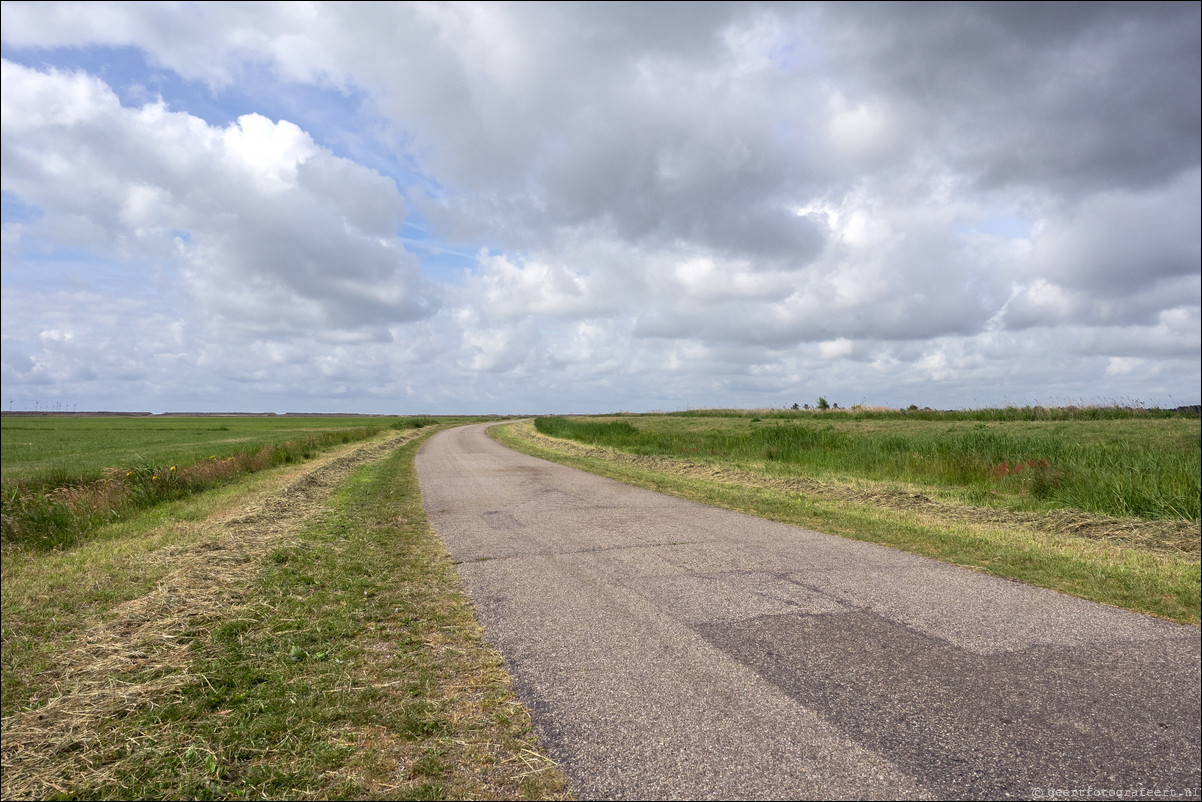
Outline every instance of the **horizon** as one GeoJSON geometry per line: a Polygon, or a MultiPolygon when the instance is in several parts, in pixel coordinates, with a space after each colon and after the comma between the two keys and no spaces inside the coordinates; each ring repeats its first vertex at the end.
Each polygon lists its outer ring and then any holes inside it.
{"type": "Polygon", "coordinates": [[[18,417],[37,416],[216,417],[388,417],[433,418],[481,417],[511,418],[548,416],[609,416],[672,415],[709,412],[762,413],[793,412],[823,414],[850,412],[926,412],[945,413],[1017,410],[1070,410],[1075,411],[1098,410],[1127,410],[1135,412],[1202,412],[1202,403],[1189,404],[1166,407],[1136,403],[1045,405],[1038,404],[946,409],[927,406],[890,407],[868,404],[841,405],[833,401],[828,409],[808,405],[773,407],[692,407],[681,409],[663,409],[639,411],[620,410],[604,412],[503,412],[477,413],[447,412],[335,412],[213,411],[73,410],[0,410],[0,415],[18,417]]]}

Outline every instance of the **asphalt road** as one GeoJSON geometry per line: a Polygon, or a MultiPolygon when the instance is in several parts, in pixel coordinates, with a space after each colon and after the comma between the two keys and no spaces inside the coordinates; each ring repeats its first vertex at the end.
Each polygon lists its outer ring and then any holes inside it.
{"type": "Polygon", "coordinates": [[[1197,798],[1200,779],[1200,631],[878,547],[795,528],[650,492],[513,452],[494,443],[480,424],[442,432],[427,442],[416,460],[428,518],[458,563],[457,568],[535,721],[536,731],[567,775],[577,798],[1095,798],[1197,798]]]}

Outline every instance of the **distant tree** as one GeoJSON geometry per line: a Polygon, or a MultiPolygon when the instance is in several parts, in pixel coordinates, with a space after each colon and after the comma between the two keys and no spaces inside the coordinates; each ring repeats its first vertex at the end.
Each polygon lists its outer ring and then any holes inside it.
{"type": "Polygon", "coordinates": [[[798,403],[793,403],[791,408],[793,409],[791,410],[799,410],[799,406],[798,403]]]}
{"type": "Polygon", "coordinates": [[[829,409],[830,405],[825,397],[819,397],[818,401],[817,408],[824,411],[829,409]]]}

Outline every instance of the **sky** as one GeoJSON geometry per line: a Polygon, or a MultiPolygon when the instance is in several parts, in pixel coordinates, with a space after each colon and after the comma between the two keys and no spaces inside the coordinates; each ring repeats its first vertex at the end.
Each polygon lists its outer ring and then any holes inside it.
{"type": "Polygon", "coordinates": [[[4,3],[0,8],[2,167],[2,409],[442,414],[635,412],[719,407],[774,408],[817,403],[958,409],[1031,404],[1198,404],[1202,379],[1200,3],[947,4],[591,3],[4,3]]]}

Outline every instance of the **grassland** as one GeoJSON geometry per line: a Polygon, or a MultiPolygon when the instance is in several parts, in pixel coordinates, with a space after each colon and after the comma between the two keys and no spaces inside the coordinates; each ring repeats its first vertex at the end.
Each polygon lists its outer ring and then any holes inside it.
{"type": "Polygon", "coordinates": [[[514,448],[635,484],[833,534],[872,541],[1086,598],[1196,625],[1200,618],[1199,442],[1202,428],[1196,415],[1144,414],[1138,411],[1089,411],[1077,417],[1034,410],[1024,414],[954,414],[760,412],[712,411],[683,414],[539,419],[536,426],[515,423],[495,436],[514,448]]]}
{"type": "Polygon", "coordinates": [[[6,480],[31,480],[40,476],[98,478],[106,467],[151,464],[188,463],[213,457],[221,459],[252,447],[259,448],[326,433],[384,429],[406,422],[432,423],[432,418],[329,416],[139,416],[7,415],[0,417],[0,475],[6,480]]]}
{"type": "Polygon", "coordinates": [[[5,548],[67,548],[92,536],[97,529],[141,509],[216,487],[239,475],[305,459],[337,445],[368,438],[384,430],[420,428],[432,421],[423,418],[297,417],[146,417],[4,416],[3,423],[4,474],[0,494],[0,543],[5,548]]]}
{"type": "Polygon", "coordinates": [[[768,474],[897,481],[951,493],[974,504],[1038,510],[1067,508],[1107,515],[1199,521],[1202,465],[1198,416],[1151,417],[1141,416],[1055,420],[1040,419],[992,421],[930,418],[905,415],[800,414],[778,417],[754,416],[647,416],[612,419],[540,418],[535,423],[541,433],[638,454],[683,457],[751,468],[768,474]]]}
{"type": "Polygon", "coordinates": [[[2,682],[3,798],[559,798],[565,795],[563,777],[540,751],[530,732],[528,713],[514,699],[498,655],[486,645],[447,554],[427,524],[412,462],[417,448],[438,425],[381,432],[310,457],[238,475],[212,490],[162,502],[103,526],[68,549],[10,548],[3,560],[2,682]]]}

